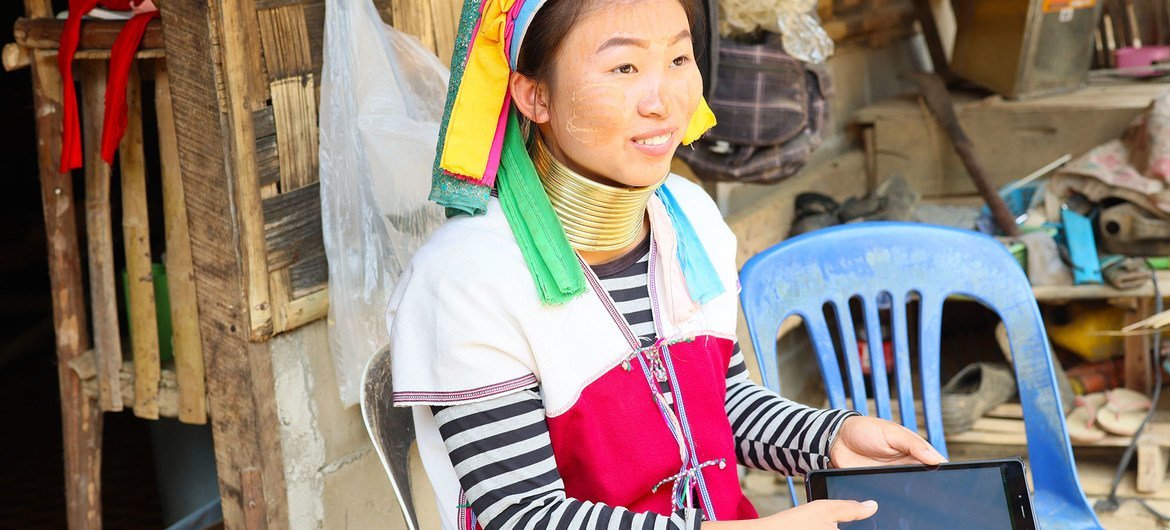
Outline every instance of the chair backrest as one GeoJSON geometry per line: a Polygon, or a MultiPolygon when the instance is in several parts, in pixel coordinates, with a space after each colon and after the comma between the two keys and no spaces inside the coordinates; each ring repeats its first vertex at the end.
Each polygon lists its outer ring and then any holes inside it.
{"type": "Polygon", "coordinates": [[[945,456],[947,452],[941,418],[939,352],[943,303],[951,295],[975,299],[998,314],[1007,328],[1024,416],[1030,464],[1034,477],[1036,514],[1049,527],[1100,528],[1079,485],[1043,325],[1028,279],[1010,253],[998,241],[974,232],[920,224],[875,222],[841,226],[809,233],[771,247],[748,261],[741,271],[743,309],[765,386],[779,392],[777,334],[783,319],[798,314],[806,324],[818,360],[831,408],[850,408],[887,419],[891,418],[891,394],[884,355],[870,354],[874,410],[869,410],[850,301],[858,302],[870,352],[884,352],[878,307],[887,305],[894,352],[893,381],[901,417],[894,420],[916,431],[915,396],[922,401],[928,441],[945,456]],[[918,300],[918,364],[920,387],[913,388],[906,303],[918,300]],[[843,353],[838,356],[825,312],[834,316],[843,353]],[[845,360],[843,371],[837,358],[845,360]]]}
{"type": "Polygon", "coordinates": [[[363,374],[360,400],[363,419],[368,433],[389,477],[397,500],[404,515],[409,530],[418,530],[419,526],[411,492],[411,482],[409,472],[409,450],[415,439],[415,432],[411,408],[394,408],[392,401],[392,382],[390,366],[391,357],[388,348],[384,348],[370,359],[363,374]]]}

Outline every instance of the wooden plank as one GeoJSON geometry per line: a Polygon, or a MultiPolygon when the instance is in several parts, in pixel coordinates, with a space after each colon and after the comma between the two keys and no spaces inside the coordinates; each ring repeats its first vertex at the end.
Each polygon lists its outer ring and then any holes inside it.
{"type": "MultiPolygon", "coordinates": [[[[200,320],[200,331],[205,357],[211,423],[215,442],[217,474],[227,529],[245,529],[245,499],[240,472],[259,465],[265,498],[287,499],[275,406],[274,385],[267,343],[250,343],[248,267],[253,257],[244,255],[239,194],[232,192],[239,178],[239,158],[231,153],[241,145],[232,137],[235,125],[221,118],[234,112],[250,121],[252,116],[235,103],[229,110],[223,93],[232,84],[224,83],[221,56],[228,51],[220,46],[221,17],[231,2],[211,2],[207,0],[168,0],[159,5],[167,32],[166,45],[185,202],[187,207],[200,320]]],[[[265,505],[267,527],[288,528],[289,522],[285,502],[272,502],[265,505]]],[[[254,144],[256,138],[248,137],[247,143],[254,144]]]]}
{"type": "MultiPolygon", "coordinates": [[[[994,185],[1001,185],[1024,176],[1066,154],[1076,155],[1120,135],[1130,121],[1143,110],[1157,93],[1170,85],[1114,86],[1115,95],[1095,87],[1060,96],[1008,102],[997,98],[983,98],[955,92],[958,118],[985,162],[994,185]],[[1084,123],[1093,123],[1094,127],[1084,127],[1084,123]]],[[[902,175],[925,197],[971,194],[975,190],[966,171],[947,140],[927,111],[915,98],[899,97],[883,101],[857,112],[853,121],[874,126],[875,155],[879,183],[894,175],[902,175]]]]}
{"type": "MultiPolygon", "coordinates": [[[[16,20],[13,29],[13,34],[16,44],[28,48],[56,51],[59,47],[59,41],[64,29],[65,20],[51,18],[21,18],[16,20]]],[[[109,50],[124,26],[125,21],[91,20],[82,21],[78,50],[109,50]]],[[[162,25],[159,20],[153,20],[148,24],[140,46],[140,50],[159,50],[163,48],[163,36],[162,25]]]]}
{"type": "Polygon", "coordinates": [[[1143,493],[1152,493],[1157,491],[1161,488],[1166,478],[1168,457],[1170,457],[1170,449],[1156,445],[1142,443],[1137,446],[1137,464],[1136,491],[1143,493]]]}
{"type": "MultiPolygon", "coordinates": [[[[1146,282],[1143,286],[1128,290],[1119,290],[1107,285],[1051,286],[1034,287],[1033,292],[1038,301],[1046,301],[1129,298],[1151,298],[1155,295],[1152,282],[1146,282]]],[[[1170,285],[1170,271],[1157,271],[1158,285],[1170,285]]],[[[1170,291],[1164,295],[1170,295],[1170,291]]]]}
{"type": "MultiPolygon", "coordinates": [[[[38,50],[32,53],[32,87],[36,120],[37,154],[47,246],[52,302],[63,443],[65,510],[70,530],[97,530],[101,528],[101,469],[102,413],[97,403],[84,395],[80,380],[68,367],[68,362],[84,353],[90,345],[77,227],[76,203],[71,174],[57,172],[60,150],[63,90],[54,52],[38,50]]],[[[24,0],[26,14],[35,17],[52,17],[52,7],[48,0],[24,0]]]]}
{"type": "Polygon", "coordinates": [[[271,307],[268,291],[268,276],[260,202],[259,182],[257,174],[253,112],[264,106],[265,97],[259,95],[255,85],[262,84],[261,69],[252,63],[259,58],[259,37],[252,0],[229,0],[216,3],[222,70],[220,74],[223,84],[228,129],[224,132],[233,180],[234,200],[239,217],[238,221],[248,312],[250,317],[249,334],[251,340],[263,340],[271,335],[271,307]]]}
{"type": "Polygon", "coordinates": [[[118,311],[110,197],[110,167],[102,160],[100,151],[107,73],[107,64],[96,63],[82,66],[81,91],[81,107],[85,156],[86,202],[86,220],[91,307],[93,318],[94,347],[97,352],[100,403],[102,410],[120,411],[123,407],[117,381],[123,358],[118,311]]]}
{"type": "Polygon", "coordinates": [[[195,286],[187,212],[184,200],[179,160],[179,154],[167,70],[161,62],[156,73],[155,97],[159,136],[166,242],[165,262],[172,323],[172,342],[178,391],[177,416],[180,421],[190,424],[203,424],[207,423],[205,371],[203,351],[199,331],[199,313],[195,286]]]}
{"type": "Polygon", "coordinates": [[[328,313],[328,289],[322,289],[292,300],[285,306],[285,316],[286,330],[291,330],[309,323],[326,317],[328,313]]]}
{"type": "Polygon", "coordinates": [[[161,371],[158,337],[158,329],[150,235],[141,103],[141,80],[137,65],[132,65],[127,90],[128,121],[119,150],[122,191],[122,225],[127,275],[128,305],[128,327],[130,332],[132,355],[136,373],[134,412],[136,416],[149,419],[158,419],[158,385],[161,371]]]}
{"type": "Polygon", "coordinates": [[[281,79],[271,83],[272,105],[275,121],[280,174],[280,188],[283,194],[318,181],[318,137],[315,80],[310,73],[298,77],[281,79]]]}
{"type": "Polygon", "coordinates": [[[315,183],[302,188],[265,199],[263,203],[263,213],[265,221],[265,238],[268,251],[268,269],[273,270],[289,267],[307,256],[323,253],[323,243],[320,212],[319,184],[315,183]]]}

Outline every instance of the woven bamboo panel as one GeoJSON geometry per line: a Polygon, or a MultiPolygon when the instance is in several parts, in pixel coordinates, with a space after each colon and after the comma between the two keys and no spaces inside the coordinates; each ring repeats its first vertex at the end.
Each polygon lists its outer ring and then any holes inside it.
{"type": "MultiPolygon", "coordinates": [[[[327,267],[322,236],[318,179],[318,125],[325,0],[238,0],[238,18],[226,13],[217,22],[223,26],[225,42],[219,42],[223,83],[219,90],[234,136],[237,195],[241,209],[241,251],[246,277],[251,339],[259,342],[327,315],[327,267]]],[[[416,37],[448,61],[462,0],[375,0],[383,20],[416,37]]]]}

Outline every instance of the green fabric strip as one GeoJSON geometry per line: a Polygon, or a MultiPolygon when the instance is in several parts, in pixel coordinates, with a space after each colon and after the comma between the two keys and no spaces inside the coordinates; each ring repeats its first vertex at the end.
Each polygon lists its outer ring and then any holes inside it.
{"type": "Polygon", "coordinates": [[[485,213],[490,189],[446,174],[439,168],[451,113],[465,69],[475,25],[480,15],[481,0],[464,0],[450,66],[450,79],[443,117],[440,127],[432,178],[432,189],[428,199],[445,207],[448,218],[460,214],[479,215],[485,213]]]}
{"type": "Polygon", "coordinates": [[[509,114],[500,167],[496,183],[501,206],[536,285],[542,301],[549,305],[561,305],[586,291],[586,280],[575,253],[570,246],[562,226],[553,209],[525,146],[514,108],[509,114]]]}

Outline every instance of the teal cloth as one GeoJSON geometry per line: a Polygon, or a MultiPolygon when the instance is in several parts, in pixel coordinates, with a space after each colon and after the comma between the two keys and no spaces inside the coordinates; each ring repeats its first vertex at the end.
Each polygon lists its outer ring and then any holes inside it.
{"type": "Polygon", "coordinates": [[[586,291],[586,282],[584,273],[545,191],[526,148],[514,108],[509,114],[496,185],[501,206],[511,228],[542,301],[548,305],[562,305],[586,291]]]}
{"type": "Polygon", "coordinates": [[[669,189],[665,185],[658,188],[656,193],[664,205],[670,218],[676,234],[677,245],[676,252],[686,283],[687,289],[691,299],[703,305],[726,291],[716,272],[704,247],[698,238],[696,232],[669,189]]]}
{"type": "Polygon", "coordinates": [[[481,0],[464,0],[450,66],[450,78],[443,118],[441,122],[432,177],[432,189],[428,198],[445,208],[447,217],[463,214],[478,215],[485,213],[490,192],[490,188],[453,177],[447,174],[439,167],[450,117],[467,62],[469,48],[476,23],[480,15],[481,0]]]}

